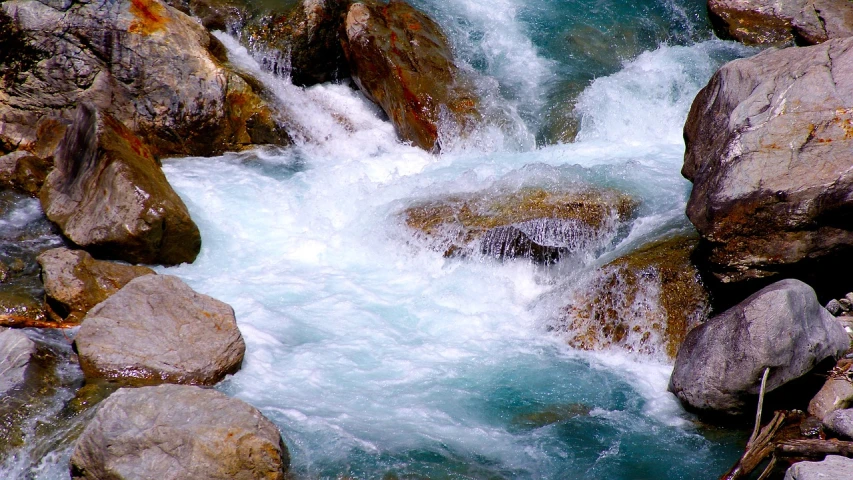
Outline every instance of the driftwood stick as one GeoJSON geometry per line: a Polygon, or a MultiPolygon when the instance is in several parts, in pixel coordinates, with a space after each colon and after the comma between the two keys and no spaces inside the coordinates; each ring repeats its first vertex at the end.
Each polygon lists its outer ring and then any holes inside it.
{"type": "Polygon", "coordinates": [[[754,428],[753,432],[747,444],[747,449],[754,442],[759,433],[761,422],[762,411],[767,379],[768,377],[770,368],[766,367],[763,374],[760,386],[759,397],[754,428]]]}
{"type": "Polygon", "coordinates": [[[719,479],[722,480],[736,480],[745,478],[751,474],[770,454],[774,452],[773,438],[778,430],[784,423],[787,417],[786,413],[782,411],[777,411],[774,415],[773,419],[761,430],[752,443],[747,445],[747,449],[745,453],[730,471],[719,479]]]}
{"type": "Polygon", "coordinates": [[[757,480],[767,480],[772,473],[777,463],[777,459],[775,455],[770,457],[771,459],[769,463],[757,480]]]}
{"type": "Polygon", "coordinates": [[[813,439],[800,439],[798,440],[790,440],[779,443],[776,447],[775,454],[781,457],[794,457],[821,458],[827,455],[839,455],[849,457],[853,457],[853,442],[849,441],[813,439]]]}

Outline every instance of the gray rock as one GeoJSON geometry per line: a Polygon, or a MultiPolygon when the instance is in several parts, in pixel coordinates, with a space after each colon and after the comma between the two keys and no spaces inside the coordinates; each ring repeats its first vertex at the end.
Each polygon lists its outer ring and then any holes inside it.
{"type": "Polygon", "coordinates": [[[853,172],[850,168],[849,153],[853,146],[853,109],[845,107],[853,104],[853,37],[809,47],[769,50],[750,58],[733,61],[722,67],[694,100],[684,130],[686,150],[682,174],[694,183],[687,209],[688,216],[707,244],[710,269],[719,280],[726,283],[771,276],[822,261],[847,264],[853,260],[853,230],[846,216],[853,203],[853,172]]]}
{"type": "Polygon", "coordinates": [[[829,311],[832,315],[837,316],[844,312],[844,310],[841,304],[838,300],[833,299],[829,301],[825,307],[827,311],[829,311]]]}
{"type": "Polygon", "coordinates": [[[816,44],[832,39],[853,36],[853,4],[847,0],[788,0],[782,1],[760,0],[708,0],[708,10],[717,34],[723,38],[737,40],[750,45],[780,45],[796,41],[802,44],[816,44]]]}
{"type": "Polygon", "coordinates": [[[279,120],[275,101],[261,97],[261,91],[227,66],[223,46],[194,19],[158,0],[122,0],[99,2],[71,2],[64,0],[8,0],[0,3],[0,23],[9,27],[0,38],[0,51],[16,51],[16,61],[4,72],[0,83],[0,154],[20,149],[31,150],[38,137],[36,127],[40,118],[51,115],[70,120],[78,103],[90,102],[112,115],[151,145],[155,154],[210,155],[259,143],[288,143],[289,139],[279,120]]]}
{"type": "Polygon", "coordinates": [[[26,381],[28,367],[33,356],[36,352],[36,344],[19,330],[7,329],[0,328],[0,399],[16,388],[20,388],[26,381]]]}
{"type": "Polygon", "coordinates": [[[73,126],[68,129],[55,158],[56,165],[40,191],[40,199],[46,215],[74,243],[102,257],[124,260],[133,263],[158,263],[169,265],[194,261],[201,245],[200,233],[183,202],[170,186],[155,157],[145,144],[122,124],[108,114],[100,112],[85,104],[80,104],[73,126]]]}
{"type": "Polygon", "coordinates": [[[764,369],[770,367],[766,390],[770,392],[786,383],[807,373],[820,362],[829,357],[839,358],[850,346],[850,339],[840,323],[819,304],[812,288],[797,280],[783,280],[766,287],[739,304],[693,329],[687,336],[677,354],[669,388],[687,408],[700,411],[712,411],[727,414],[741,414],[752,406],[747,404],[749,398],[758,394],[764,369]]]}
{"type": "Polygon", "coordinates": [[[66,323],[79,323],[90,309],[116,292],[135,277],[156,273],[148,267],[123,265],[113,262],[96,260],[85,251],[61,247],[43,252],[37,259],[42,269],[41,277],[44,285],[48,315],[55,321],[66,323]]]}
{"type": "Polygon", "coordinates": [[[132,389],[121,389],[105,400],[78,440],[71,458],[71,476],[73,480],[126,479],[190,480],[195,479],[258,479],[281,480],[289,466],[289,455],[276,426],[250,405],[216,391],[192,386],[164,385],[132,389]]]}
{"type": "Polygon", "coordinates": [[[230,306],[208,296],[197,293],[177,277],[165,275],[146,275],[134,279],[116,293],[89,311],[75,339],[81,367],[87,377],[118,379],[130,384],[175,383],[211,385],[240,369],[246,346],[237,327],[233,311],[230,306]]]}
{"type": "Polygon", "coordinates": [[[853,383],[850,378],[851,372],[849,359],[840,360],[833,371],[838,373],[830,376],[819,391],[810,401],[808,407],[808,412],[815,417],[824,420],[833,412],[842,409],[848,408],[853,402],[853,383]]]}
{"type": "Polygon", "coordinates": [[[853,459],[848,458],[836,455],[829,455],[823,461],[817,462],[800,462],[796,463],[789,468],[785,475],[784,480],[846,480],[853,479],[853,459]]]}
{"type": "Polygon", "coordinates": [[[853,438],[853,410],[849,409],[841,409],[829,413],[823,420],[824,425],[829,429],[837,433],[842,436],[849,438],[853,438]]]}

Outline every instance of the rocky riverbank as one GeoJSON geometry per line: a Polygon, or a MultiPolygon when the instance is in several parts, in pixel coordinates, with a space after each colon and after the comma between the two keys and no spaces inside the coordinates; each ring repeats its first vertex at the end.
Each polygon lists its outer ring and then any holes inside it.
{"type": "MultiPolygon", "coordinates": [[[[65,246],[38,255],[45,295],[37,315],[8,315],[8,324],[80,328],[74,331],[75,355],[89,386],[111,382],[98,409],[79,439],[72,458],[71,478],[102,478],[108,470],[123,478],[285,478],[290,456],[277,428],[253,407],[205,388],[240,370],[246,346],[230,306],[192,290],[179,279],[132,264],[173,265],[194,261],[203,246],[199,229],[161,170],[160,156],[206,156],[264,145],[287,146],[296,135],[284,104],[254,78],[229,62],[223,46],[208,29],[226,29],[238,35],[253,52],[267,52],[265,67],[304,86],[347,78],[390,119],[401,141],[438,154],[447,141],[471,134],[483,120],[481,100],[471,72],[456,63],[452,47],[436,22],[404,2],[305,0],[288,12],[255,13],[226,2],[127,0],[101,4],[8,0],[0,5],[0,179],[7,188],[37,197],[65,246]]],[[[816,45],[772,50],[724,65],[696,97],[685,127],[684,176],[694,183],[686,213],[700,236],[670,238],[612,259],[588,279],[587,295],[563,299],[561,318],[549,327],[580,349],[620,348],[646,354],[662,351],[676,362],[669,388],[688,409],[710,418],[750,416],[766,394],[767,407],[787,412],[772,417],[730,478],[746,475],[760,445],[775,452],[769,472],[782,469],[790,459],[832,453],[850,455],[848,408],[853,395],[846,393],[850,338],[841,321],[820,305],[851,290],[844,274],[853,259],[853,239],[848,221],[851,183],[848,156],[853,118],[853,64],[845,4],[804,2],[791,12],[710,1],[709,8],[719,33],[750,43],[816,45]],[[814,377],[835,368],[820,394],[814,377]],[[807,406],[809,411],[815,421],[788,411],[807,406]],[[801,434],[779,433],[796,425],[801,434]]],[[[430,197],[397,213],[416,243],[462,261],[526,259],[545,266],[594,254],[619,241],[642,205],[627,193],[614,189],[551,184],[430,197]]],[[[15,330],[0,331],[0,392],[23,389],[38,358],[36,345],[15,330]]],[[[830,458],[820,467],[797,464],[789,472],[796,479],[812,468],[847,468],[842,460],[830,458]]]]}

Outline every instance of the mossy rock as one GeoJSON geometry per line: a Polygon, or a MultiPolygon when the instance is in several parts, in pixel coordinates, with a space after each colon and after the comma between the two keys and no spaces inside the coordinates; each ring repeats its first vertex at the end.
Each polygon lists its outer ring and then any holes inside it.
{"type": "MultiPolygon", "coordinates": [[[[529,237],[531,244],[540,248],[557,247],[563,253],[579,250],[613,237],[619,224],[630,219],[640,204],[627,194],[607,189],[588,189],[572,191],[550,191],[543,188],[528,187],[508,192],[485,192],[469,195],[450,196],[411,207],[404,212],[405,222],[414,231],[447,256],[469,253],[479,247],[484,254],[497,248],[479,243],[485,238],[500,237],[507,242],[516,241],[517,236],[493,235],[496,230],[513,227],[529,237]],[[550,230],[562,230],[564,238],[538,238],[537,234],[550,230]]],[[[506,253],[513,249],[497,246],[499,251],[506,253]]]]}
{"type": "Polygon", "coordinates": [[[559,329],[565,330],[570,346],[586,350],[597,350],[617,346],[631,351],[674,358],[688,331],[705,320],[710,307],[708,293],[701,282],[699,273],[689,258],[698,241],[694,236],[663,239],[649,244],[611,262],[598,270],[577,289],[571,302],[563,311],[559,329]]]}

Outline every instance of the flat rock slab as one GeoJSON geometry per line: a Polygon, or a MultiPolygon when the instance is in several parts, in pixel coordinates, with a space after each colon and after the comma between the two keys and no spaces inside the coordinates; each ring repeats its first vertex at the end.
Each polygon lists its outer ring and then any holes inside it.
{"type": "Polygon", "coordinates": [[[669,387],[686,407],[694,410],[737,415],[752,409],[747,400],[758,395],[764,370],[770,368],[766,389],[769,392],[807,373],[822,361],[831,357],[838,358],[850,348],[850,339],[841,324],[819,304],[812,288],[799,280],[783,280],[766,287],[730,309],[700,325],[689,332],[677,355],[669,387]]]}
{"type": "Polygon", "coordinates": [[[216,391],[192,386],[163,385],[154,387],[120,389],[101,404],[98,411],[79,438],[71,458],[71,477],[75,480],[110,479],[114,480],[149,479],[165,480],[252,479],[281,480],[289,466],[289,454],[277,427],[252,406],[216,391]]]}
{"type": "Polygon", "coordinates": [[[784,480],[840,480],[853,478],[853,459],[848,458],[836,455],[831,455],[819,462],[802,462],[796,463],[789,468],[785,475],[784,480]]]}
{"type": "Polygon", "coordinates": [[[0,398],[2,398],[12,390],[20,387],[25,383],[29,364],[36,352],[36,344],[22,332],[17,330],[0,328],[0,398]]]}
{"type": "Polygon", "coordinates": [[[75,339],[81,367],[87,377],[115,379],[131,384],[174,383],[212,385],[240,368],[246,347],[237,327],[233,309],[225,303],[194,291],[177,277],[165,275],[146,275],[135,279],[87,314],[75,339]]]}
{"type": "Polygon", "coordinates": [[[62,247],[43,252],[37,259],[42,269],[42,280],[44,284],[48,313],[54,320],[70,324],[79,323],[91,308],[103,301],[123,287],[134,278],[156,273],[148,267],[126,265],[108,261],[97,260],[83,250],[73,250],[62,247]]]}

